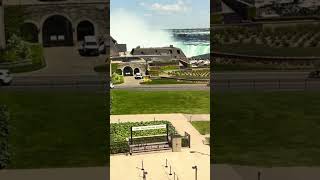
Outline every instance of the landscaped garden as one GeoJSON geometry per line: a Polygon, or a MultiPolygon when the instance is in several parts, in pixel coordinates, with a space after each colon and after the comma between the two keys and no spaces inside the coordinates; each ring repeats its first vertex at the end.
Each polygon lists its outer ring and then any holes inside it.
{"type": "Polygon", "coordinates": [[[106,110],[104,93],[71,92],[46,92],[32,91],[28,92],[18,91],[6,91],[2,90],[0,94],[0,104],[7,106],[10,113],[9,130],[9,153],[11,154],[8,169],[41,168],[103,166],[107,164],[107,154],[108,150],[106,138],[107,123],[105,119],[106,110]]]}
{"type": "Polygon", "coordinates": [[[111,96],[112,102],[111,114],[115,115],[118,114],[154,114],[177,113],[186,113],[205,114],[210,112],[210,91],[141,91],[119,90],[114,90],[110,92],[111,96]]]}
{"type": "Polygon", "coordinates": [[[9,70],[14,73],[27,72],[34,71],[42,68],[47,64],[45,64],[43,48],[40,44],[30,43],[24,41],[20,38],[18,36],[12,35],[12,37],[8,40],[7,49],[4,51],[0,52],[0,63],[5,64],[7,64],[9,70]]]}
{"type": "Polygon", "coordinates": [[[212,162],[223,164],[251,165],[264,166],[320,166],[320,141],[315,137],[320,137],[320,123],[319,119],[320,113],[320,92],[229,92],[227,93],[219,92],[214,93],[212,103],[214,119],[214,125],[211,130],[214,138],[213,145],[211,149],[213,156],[211,156],[212,162]]]}
{"type": "Polygon", "coordinates": [[[210,79],[210,70],[208,67],[207,69],[191,70],[186,70],[174,71],[167,73],[172,77],[176,78],[189,79],[210,79]]]}
{"type": "Polygon", "coordinates": [[[291,26],[285,26],[277,27],[273,28],[269,27],[262,28],[258,27],[232,27],[220,29],[214,29],[214,33],[212,35],[215,51],[219,52],[240,54],[247,55],[272,56],[320,56],[319,50],[320,46],[320,24],[302,24],[301,25],[291,26]]]}
{"type": "MultiPolygon", "coordinates": [[[[131,130],[130,132],[131,127],[147,126],[154,125],[160,125],[167,124],[168,126],[169,135],[176,134],[178,134],[177,133],[172,125],[169,121],[152,121],[148,122],[134,122],[116,123],[112,123],[110,126],[110,153],[113,154],[121,153],[125,153],[129,152],[128,139],[131,135],[131,130]]],[[[159,142],[166,141],[167,135],[166,129],[153,129],[155,130],[134,131],[133,133],[133,137],[138,137],[136,136],[142,137],[138,139],[134,139],[133,143],[135,144],[159,142]]]]}

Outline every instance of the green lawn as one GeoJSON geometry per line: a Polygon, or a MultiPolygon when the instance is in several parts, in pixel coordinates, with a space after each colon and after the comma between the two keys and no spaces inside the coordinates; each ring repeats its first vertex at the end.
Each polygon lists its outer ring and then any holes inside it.
{"type": "Polygon", "coordinates": [[[112,114],[146,114],[169,113],[195,113],[193,114],[210,113],[210,95],[209,91],[145,91],[138,91],[116,90],[112,90],[111,94],[112,96],[112,114]]]}
{"type": "Polygon", "coordinates": [[[199,132],[199,133],[203,135],[210,134],[210,121],[192,121],[191,123],[199,132]]]}
{"type": "Polygon", "coordinates": [[[212,131],[214,139],[214,144],[212,149],[212,160],[218,163],[223,163],[245,165],[276,166],[320,166],[320,142],[318,138],[320,135],[320,92],[272,92],[222,93],[216,92],[213,96],[213,100],[211,106],[213,107],[214,123],[212,131]]]}
{"type": "Polygon", "coordinates": [[[106,123],[105,116],[106,112],[105,101],[105,95],[96,93],[64,92],[10,92],[2,91],[0,94],[0,104],[4,104],[8,105],[11,115],[10,128],[10,136],[11,162],[9,168],[28,168],[67,167],[73,167],[102,166],[107,164],[106,156],[107,148],[105,144],[107,141],[106,123]]]}

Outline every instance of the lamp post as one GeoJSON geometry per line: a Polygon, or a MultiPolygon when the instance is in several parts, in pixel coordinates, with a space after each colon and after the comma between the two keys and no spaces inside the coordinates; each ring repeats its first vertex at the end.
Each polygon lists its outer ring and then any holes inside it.
{"type": "Polygon", "coordinates": [[[197,173],[198,169],[197,166],[193,166],[192,169],[195,169],[195,180],[197,180],[197,173]]]}
{"type": "Polygon", "coordinates": [[[4,16],[4,4],[3,0],[0,0],[0,50],[3,49],[7,48],[6,47],[5,32],[4,16]]]}
{"type": "Polygon", "coordinates": [[[146,175],[149,174],[145,171],[143,171],[143,180],[146,180],[146,175]]]}

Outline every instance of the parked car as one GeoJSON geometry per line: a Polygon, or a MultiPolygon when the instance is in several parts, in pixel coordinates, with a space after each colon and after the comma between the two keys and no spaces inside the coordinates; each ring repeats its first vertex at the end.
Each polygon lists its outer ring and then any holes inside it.
{"type": "Polygon", "coordinates": [[[311,78],[320,78],[320,71],[319,70],[317,71],[313,71],[309,73],[308,77],[311,78]]]}
{"type": "Polygon", "coordinates": [[[12,77],[11,74],[9,70],[5,70],[1,69],[3,70],[0,69],[0,81],[1,85],[10,85],[12,81],[12,77]]]}
{"type": "Polygon", "coordinates": [[[99,44],[98,42],[99,46],[99,53],[102,54],[106,54],[106,48],[105,41],[103,40],[99,40],[99,44]]]}
{"type": "Polygon", "coordinates": [[[132,73],[130,72],[125,72],[125,75],[128,76],[132,76],[132,73]]]}
{"type": "Polygon", "coordinates": [[[100,54],[99,50],[99,46],[98,44],[95,36],[86,36],[85,35],[83,43],[82,41],[80,45],[79,51],[81,55],[88,55],[86,56],[90,55],[97,56],[100,54]]]}
{"type": "Polygon", "coordinates": [[[110,89],[113,89],[115,87],[111,81],[110,84],[110,89]]]}
{"type": "Polygon", "coordinates": [[[136,73],[135,75],[135,79],[143,79],[143,77],[141,73],[136,73]]]}

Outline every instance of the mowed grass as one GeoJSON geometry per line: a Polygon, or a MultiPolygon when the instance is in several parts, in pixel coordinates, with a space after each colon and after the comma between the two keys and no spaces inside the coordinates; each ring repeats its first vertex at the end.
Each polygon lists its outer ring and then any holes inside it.
{"type": "Polygon", "coordinates": [[[199,133],[203,135],[210,134],[210,121],[192,121],[191,124],[197,129],[199,133]]]}
{"type": "Polygon", "coordinates": [[[5,92],[3,90],[0,94],[0,104],[5,104],[9,107],[11,115],[10,126],[10,142],[11,162],[9,168],[27,169],[34,168],[76,167],[101,166],[107,164],[107,158],[106,153],[108,152],[106,143],[107,137],[106,128],[107,130],[105,99],[105,94],[91,93],[69,92],[5,92]]]}
{"type": "Polygon", "coordinates": [[[139,91],[117,90],[111,90],[112,103],[112,107],[111,114],[151,114],[174,113],[182,113],[195,114],[210,113],[210,91],[139,91]]]}
{"type": "Polygon", "coordinates": [[[320,143],[319,139],[320,135],[320,92],[273,92],[219,93],[215,92],[213,96],[212,106],[214,121],[213,119],[212,130],[214,142],[211,149],[212,153],[211,160],[216,163],[222,163],[244,165],[273,166],[320,166],[320,143]]]}

